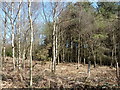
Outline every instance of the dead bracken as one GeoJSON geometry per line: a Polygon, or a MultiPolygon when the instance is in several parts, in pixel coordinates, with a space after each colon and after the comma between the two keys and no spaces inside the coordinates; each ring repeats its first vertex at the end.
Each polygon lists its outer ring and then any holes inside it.
{"type": "MultiPolygon", "coordinates": [[[[91,87],[103,87],[101,86],[112,88],[112,87],[116,87],[117,85],[115,73],[115,68],[111,68],[107,66],[101,66],[94,69],[93,68],[95,67],[91,66],[91,74],[89,78],[87,78],[87,64],[85,65],[80,65],[79,69],[77,69],[77,63],[71,64],[73,63],[60,63],[60,64],[56,66],[56,72],[55,74],[51,73],[50,64],[51,63],[47,61],[45,65],[41,64],[43,62],[41,61],[34,61],[33,59],[33,64],[35,64],[34,68],[33,69],[33,87],[36,88],[48,88],[52,87],[53,88],[58,87],[67,88],[80,87],[78,88],[91,87]]],[[[12,58],[9,58],[4,65],[5,67],[4,66],[3,78],[2,87],[5,88],[18,88],[16,87],[23,88],[28,88],[29,86],[29,65],[26,60],[26,67],[23,71],[22,69],[18,70],[18,69],[14,71],[12,65],[12,58]],[[12,67],[7,67],[10,66],[12,67]],[[10,71],[12,72],[9,72],[10,71]]]]}

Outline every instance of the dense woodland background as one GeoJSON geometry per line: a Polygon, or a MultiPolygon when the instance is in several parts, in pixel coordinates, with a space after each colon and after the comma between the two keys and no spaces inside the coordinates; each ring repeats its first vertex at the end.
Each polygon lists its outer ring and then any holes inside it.
{"type": "Polygon", "coordinates": [[[30,0],[27,2],[0,2],[0,25],[1,35],[0,39],[2,67],[6,64],[7,60],[12,62],[12,66],[13,70],[26,68],[25,62],[29,62],[30,78],[30,86],[32,86],[32,76],[33,66],[32,61],[42,61],[44,62],[49,61],[51,65],[51,72],[54,73],[56,72],[56,65],[59,65],[61,63],[75,63],[77,64],[76,68],[79,69],[81,64],[86,65],[87,63],[90,69],[90,62],[96,69],[97,65],[104,66],[102,65],[113,67],[117,67],[117,74],[116,74],[119,82],[120,77],[119,75],[120,57],[120,3],[118,2],[81,2],[71,3],[73,2],[31,2],[30,0]],[[7,57],[11,57],[13,59],[8,60],[7,57]]]}

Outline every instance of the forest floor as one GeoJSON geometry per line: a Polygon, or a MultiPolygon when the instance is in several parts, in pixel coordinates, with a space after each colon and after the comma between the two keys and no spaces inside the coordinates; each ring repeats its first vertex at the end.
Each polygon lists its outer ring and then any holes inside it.
{"type": "MultiPolygon", "coordinates": [[[[56,87],[64,88],[81,87],[79,88],[88,87],[98,87],[96,86],[103,87],[108,87],[113,88],[117,87],[117,83],[116,74],[115,68],[111,68],[107,66],[97,66],[95,69],[92,65],[91,68],[91,74],[89,78],[87,78],[88,75],[87,70],[88,66],[87,64],[85,65],[80,64],[79,69],[77,69],[77,63],[60,63],[60,64],[56,66],[56,73],[54,74],[52,74],[50,69],[51,67],[51,62],[39,61],[33,61],[33,88],[47,88],[51,87],[55,88],[56,87]]],[[[5,88],[28,88],[29,86],[29,72],[30,68],[27,60],[25,65],[26,65],[25,69],[22,69],[22,67],[19,71],[18,69],[13,70],[12,58],[7,58],[6,61],[3,66],[2,83],[2,87],[5,88]]]]}

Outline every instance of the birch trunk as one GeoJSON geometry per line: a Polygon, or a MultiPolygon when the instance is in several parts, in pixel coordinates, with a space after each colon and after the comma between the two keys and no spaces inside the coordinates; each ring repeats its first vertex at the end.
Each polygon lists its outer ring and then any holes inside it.
{"type": "Polygon", "coordinates": [[[74,61],[72,60],[73,58],[72,59],[73,55],[72,57],[73,53],[72,54],[73,50],[73,40],[72,42],[73,39],[71,35],[71,43],[70,41],[71,45],[71,53],[70,62],[74,61]]]}
{"type": "Polygon", "coordinates": [[[22,64],[23,68],[25,68],[25,50],[26,52],[25,47],[24,45],[23,56],[22,60],[23,58],[22,62],[23,66],[22,64]]]}
{"type": "Polygon", "coordinates": [[[79,39],[78,42],[79,40],[78,45],[78,61],[77,70],[79,68],[80,60],[80,33],[79,35],[79,39]]]}
{"type": "Polygon", "coordinates": [[[80,42],[81,40],[80,45],[80,64],[82,59],[81,57],[83,55],[81,54],[82,52],[81,53],[82,49],[82,42],[81,44],[82,40],[81,35],[80,36],[80,42]]]}
{"type": "Polygon", "coordinates": [[[30,87],[32,87],[32,52],[33,38],[33,28],[32,24],[31,11],[31,0],[28,0],[28,16],[30,28],[31,32],[31,36],[30,47],[30,87]]]}
{"type": "Polygon", "coordinates": [[[58,59],[58,31],[57,30],[58,28],[56,24],[55,30],[56,28],[55,33],[56,31],[55,36],[55,41],[56,53],[55,51],[56,55],[55,53],[56,57],[55,55],[57,61],[58,59]]]}
{"type": "Polygon", "coordinates": [[[84,66],[86,63],[85,64],[86,61],[85,56],[84,58],[84,66]]]}
{"type": "MultiPolygon", "coordinates": [[[[59,65],[60,61],[60,32],[61,32],[58,24],[57,26],[57,33],[58,37],[57,42],[58,42],[57,49],[57,53],[58,51],[57,56],[57,62],[59,65]]],[[[59,23],[59,20],[58,21],[59,23]]]]}
{"type": "Polygon", "coordinates": [[[83,52],[84,58],[84,66],[86,64],[86,60],[85,55],[86,57],[85,52],[85,45],[84,43],[84,48],[83,52]]]}
{"type": "Polygon", "coordinates": [[[96,66],[96,56],[94,54],[93,58],[94,56],[94,69],[96,66]]]}
{"type": "Polygon", "coordinates": [[[88,77],[90,77],[90,71],[91,61],[89,61],[88,64],[88,77]]]}
{"type": "Polygon", "coordinates": [[[120,79],[119,81],[120,77],[120,74],[119,65],[117,61],[116,66],[116,74],[118,86],[120,85],[120,79]]]}
{"type": "Polygon", "coordinates": [[[62,56],[62,62],[65,62],[65,49],[64,38],[64,34],[62,37],[62,42],[63,46],[62,44],[63,48],[62,46],[63,50],[61,51],[63,51],[62,56]]]}
{"type": "Polygon", "coordinates": [[[6,15],[5,13],[5,18],[4,29],[4,33],[3,46],[3,60],[5,63],[6,51],[6,26],[7,22],[6,15]]]}
{"type": "Polygon", "coordinates": [[[20,48],[21,50],[20,39],[20,34],[21,36],[20,31],[20,12],[19,10],[18,19],[19,23],[18,34],[19,34],[18,39],[18,67],[20,70],[20,61],[21,55],[21,51],[20,48]]]}
{"type": "Polygon", "coordinates": [[[92,45],[91,49],[92,47],[92,51],[94,62],[94,69],[96,66],[96,58],[94,50],[94,46],[92,45]]]}
{"type": "Polygon", "coordinates": [[[114,53],[113,57],[114,55],[114,59],[117,66],[117,57],[116,53],[118,53],[116,51],[117,47],[116,43],[114,29],[113,32],[113,43],[114,53]]]}
{"type": "MultiPolygon", "coordinates": [[[[13,69],[15,69],[15,53],[14,40],[14,25],[13,18],[12,18],[11,22],[12,28],[12,52],[13,64],[13,69]]],[[[13,12],[14,2],[10,3],[12,4],[12,11],[11,12],[12,16],[15,14],[13,12]]]]}
{"type": "Polygon", "coordinates": [[[117,60],[116,51],[117,47],[116,46],[115,34],[113,32],[113,42],[114,46],[113,44],[114,48],[114,51],[115,61],[117,65],[117,60]]]}
{"type": "Polygon", "coordinates": [[[25,32],[23,36],[24,38],[25,36],[24,41],[23,51],[22,60],[22,67],[25,68],[25,60],[26,48],[26,39],[25,32]]]}
{"type": "Polygon", "coordinates": [[[52,69],[53,74],[55,72],[56,62],[56,46],[55,48],[56,44],[55,46],[56,42],[56,35],[55,37],[56,31],[56,23],[54,19],[53,30],[53,55],[52,68],[52,69]]]}
{"type": "Polygon", "coordinates": [[[119,77],[119,66],[117,61],[116,66],[116,75],[118,79],[119,77]]]}

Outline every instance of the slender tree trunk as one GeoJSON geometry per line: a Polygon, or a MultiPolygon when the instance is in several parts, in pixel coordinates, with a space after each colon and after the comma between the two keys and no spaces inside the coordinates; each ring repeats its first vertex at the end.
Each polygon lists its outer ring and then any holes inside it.
{"type": "Polygon", "coordinates": [[[114,58],[115,56],[114,60],[115,58],[116,68],[116,74],[118,85],[120,85],[120,79],[119,81],[120,77],[119,74],[120,76],[119,64],[117,60],[117,54],[116,56],[117,52],[117,50],[116,52],[117,48],[115,36],[115,32],[114,34],[115,31],[113,31],[113,42],[114,46],[113,44],[114,50],[114,58]]]}
{"type": "Polygon", "coordinates": [[[79,68],[80,60],[80,35],[79,33],[78,45],[78,61],[77,70],[79,68]]]}
{"type": "Polygon", "coordinates": [[[56,46],[55,48],[56,44],[56,34],[55,36],[56,32],[56,20],[54,20],[53,27],[53,59],[52,63],[53,61],[52,68],[52,72],[55,73],[56,61],[56,46]]]}
{"type": "Polygon", "coordinates": [[[80,60],[80,52],[79,54],[80,50],[78,47],[78,60],[77,64],[78,62],[77,66],[77,70],[79,68],[80,60]]]}
{"type": "Polygon", "coordinates": [[[88,77],[90,77],[90,71],[91,61],[89,61],[88,64],[88,77]]]}
{"type": "Polygon", "coordinates": [[[100,55],[100,66],[102,66],[102,57],[100,55]]]}
{"type": "Polygon", "coordinates": [[[31,14],[31,0],[28,0],[28,15],[30,28],[31,32],[31,36],[30,47],[30,87],[32,87],[32,52],[33,46],[32,48],[33,44],[33,28],[31,14]]]}
{"type": "Polygon", "coordinates": [[[94,50],[94,46],[92,45],[91,49],[92,47],[92,51],[94,62],[94,69],[96,66],[96,58],[94,50]]]}
{"type": "Polygon", "coordinates": [[[23,52],[22,59],[22,66],[25,70],[25,60],[26,48],[26,37],[24,33],[23,37],[25,37],[24,40],[23,52]]]}
{"type": "Polygon", "coordinates": [[[59,54],[57,59],[58,61],[58,65],[60,63],[60,59],[59,54]]]}
{"type": "Polygon", "coordinates": [[[86,58],[85,55],[86,57],[85,53],[86,55],[85,50],[85,42],[84,44],[83,50],[84,58],[84,66],[86,63],[86,58]]]}
{"type": "Polygon", "coordinates": [[[24,45],[23,54],[22,62],[23,66],[22,64],[23,68],[25,68],[25,50],[26,52],[25,47],[24,45]]]}
{"type": "MultiPolygon", "coordinates": [[[[78,46],[78,68],[80,63],[81,63],[81,46],[82,48],[81,44],[82,46],[81,41],[82,41],[81,38],[82,40],[80,33],[79,31],[79,33],[78,46]]],[[[81,18],[82,8],[80,4],[79,10],[80,8],[79,17],[79,27],[78,27],[81,32],[81,24],[82,16],[81,18]]]]}
{"type": "MultiPolygon", "coordinates": [[[[2,54],[2,47],[0,47],[0,73],[1,71],[0,76],[0,90],[2,90],[2,63],[3,65],[2,61],[3,63],[2,54]]],[[[0,39],[0,46],[2,46],[2,43],[0,39]]],[[[1,34],[0,32],[0,36],[3,36],[1,34]]]]}
{"type": "Polygon", "coordinates": [[[80,38],[79,36],[78,48],[78,63],[77,68],[79,68],[80,60],[80,38]]]}
{"type": "MultiPolygon", "coordinates": [[[[58,60],[58,25],[56,25],[55,28],[55,46],[56,52],[55,50],[56,55],[55,53],[56,57],[55,55],[56,59],[57,60],[58,60]]],[[[57,63],[58,63],[59,62],[57,62],[57,63]]]]}
{"type": "Polygon", "coordinates": [[[19,10],[18,19],[19,23],[18,34],[19,34],[18,37],[18,67],[20,70],[20,64],[21,52],[21,47],[20,42],[21,44],[20,39],[20,34],[21,36],[20,31],[20,12],[19,10]]]}
{"type": "MultiPolygon", "coordinates": [[[[13,17],[11,22],[12,28],[12,52],[13,64],[13,69],[15,69],[15,53],[14,40],[14,26],[13,17]]],[[[14,15],[13,11],[14,7],[13,9],[14,5],[14,2],[10,3],[12,4],[12,17],[14,15]]]]}
{"type": "Polygon", "coordinates": [[[119,81],[120,77],[120,71],[119,66],[117,61],[116,66],[116,74],[118,85],[119,87],[120,83],[120,79],[119,81]]]}
{"type": "MultiPolygon", "coordinates": [[[[57,49],[58,53],[57,57],[58,55],[57,62],[59,65],[60,61],[60,32],[61,32],[58,24],[57,28],[58,26],[57,30],[58,38],[58,44],[57,49]]],[[[59,23],[59,20],[58,21],[59,23]]]]}
{"type": "Polygon", "coordinates": [[[96,66],[96,58],[94,54],[93,58],[94,56],[94,69],[96,66]]]}
{"type": "Polygon", "coordinates": [[[63,60],[61,61],[65,62],[65,49],[63,45],[63,56],[62,54],[63,58],[62,57],[63,60]]]}
{"type": "Polygon", "coordinates": [[[53,45],[52,49],[53,47],[52,51],[53,49],[53,54],[52,67],[51,71],[54,73],[55,73],[56,67],[56,61],[58,54],[58,49],[57,51],[58,47],[56,46],[58,46],[57,42],[58,44],[57,35],[58,37],[57,33],[57,29],[56,31],[57,27],[57,19],[58,19],[56,14],[57,12],[57,10],[58,2],[56,2],[52,5],[54,5],[53,12],[53,36],[52,34],[53,38],[53,45]]]}
{"type": "Polygon", "coordinates": [[[5,18],[4,29],[4,33],[3,46],[3,62],[7,61],[5,60],[6,56],[6,26],[7,22],[6,15],[5,13],[5,18]]]}
{"type": "Polygon", "coordinates": [[[80,36],[80,42],[81,40],[80,45],[80,64],[82,59],[82,53],[81,55],[82,51],[82,42],[81,44],[82,40],[81,35],[80,36]]]}
{"type": "Polygon", "coordinates": [[[115,36],[113,34],[114,40],[114,48],[115,52],[114,50],[115,54],[114,53],[115,57],[115,61],[117,65],[117,57],[116,52],[117,54],[116,49],[117,49],[116,45],[115,36]]]}
{"type": "Polygon", "coordinates": [[[65,62],[65,47],[64,38],[64,34],[62,37],[62,62],[65,62]]]}
{"type": "Polygon", "coordinates": [[[70,62],[74,61],[73,60],[72,56],[73,58],[73,40],[72,42],[73,39],[71,35],[71,41],[70,39],[71,47],[71,53],[70,62]]]}
{"type": "Polygon", "coordinates": [[[117,61],[116,66],[116,75],[118,79],[119,77],[119,66],[117,61]]]}
{"type": "Polygon", "coordinates": [[[84,66],[86,64],[86,60],[84,56],[84,66]]]}
{"type": "Polygon", "coordinates": [[[113,66],[114,54],[114,49],[112,49],[112,57],[111,64],[111,68],[113,66]]]}
{"type": "Polygon", "coordinates": [[[117,65],[117,60],[116,51],[117,47],[116,46],[115,33],[114,32],[116,31],[113,31],[113,41],[114,53],[114,58],[117,65]]]}

